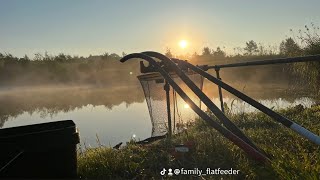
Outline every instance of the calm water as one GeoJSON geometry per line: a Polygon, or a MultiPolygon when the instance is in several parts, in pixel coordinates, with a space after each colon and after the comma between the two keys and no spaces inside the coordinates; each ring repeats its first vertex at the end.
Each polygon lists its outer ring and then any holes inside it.
{"type": "MultiPolygon", "coordinates": [[[[97,136],[101,144],[108,146],[113,146],[120,142],[128,142],[131,138],[140,139],[142,140],[151,136],[152,126],[147,105],[140,87],[136,87],[130,88],[126,87],[110,88],[101,89],[91,88],[63,88],[59,89],[43,88],[33,90],[15,91],[15,90],[0,92],[0,123],[1,128],[55,121],[71,119],[75,122],[80,132],[81,143],[93,147],[98,146],[97,136]]],[[[308,107],[314,103],[313,99],[302,95],[296,97],[286,98],[281,94],[277,95],[268,95],[270,96],[260,95],[255,98],[268,107],[275,109],[284,108],[301,104],[308,107]]],[[[225,93],[224,100],[234,113],[243,112],[252,112],[256,110],[251,106],[225,93]]],[[[181,112],[186,111],[192,111],[185,104],[181,104],[182,109],[181,112]]],[[[219,106],[219,100],[213,95],[214,102],[219,106]]]]}
{"type": "Polygon", "coordinates": [[[46,114],[43,112],[35,112],[31,113],[25,112],[15,117],[10,117],[5,123],[3,127],[12,127],[20,125],[25,125],[46,122],[71,119],[75,122],[80,132],[81,142],[86,144],[88,146],[97,146],[97,136],[99,139],[101,144],[114,146],[116,144],[120,142],[126,142],[135,136],[138,138],[145,138],[150,137],[151,127],[150,117],[149,116],[147,107],[145,103],[134,103],[126,107],[126,103],[121,103],[121,104],[110,109],[108,109],[102,105],[95,106],[91,105],[86,105],[68,112],[64,112],[60,111],[52,115],[46,114]]]}

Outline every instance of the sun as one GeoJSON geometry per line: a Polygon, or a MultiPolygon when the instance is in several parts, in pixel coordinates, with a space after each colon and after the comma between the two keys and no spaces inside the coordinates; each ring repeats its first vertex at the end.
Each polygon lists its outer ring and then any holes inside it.
{"type": "Polygon", "coordinates": [[[179,46],[183,49],[185,49],[186,48],[188,43],[187,42],[186,40],[182,40],[179,42],[179,46]]]}

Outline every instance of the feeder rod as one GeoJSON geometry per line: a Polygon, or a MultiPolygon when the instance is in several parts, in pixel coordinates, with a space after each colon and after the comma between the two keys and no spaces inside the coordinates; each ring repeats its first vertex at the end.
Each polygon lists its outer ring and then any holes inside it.
{"type": "Polygon", "coordinates": [[[180,67],[175,64],[171,59],[162,54],[157,52],[147,51],[148,52],[143,52],[143,54],[160,59],[161,60],[166,64],[168,65],[170,69],[174,70],[176,73],[181,79],[199,98],[211,111],[226,127],[228,129],[231,131],[243,140],[249,144],[257,150],[260,151],[260,150],[243,132],[230,120],[226,117],[226,116],[203,92],[203,91],[198,88],[190,79],[180,68],[180,67]]]}
{"type": "Polygon", "coordinates": [[[244,67],[253,66],[266,65],[275,64],[279,64],[290,63],[299,62],[320,61],[320,55],[318,54],[319,55],[314,55],[298,57],[282,58],[275,59],[263,60],[255,61],[243,62],[228,64],[217,65],[209,66],[205,67],[208,69],[219,68],[226,68],[237,67],[241,67],[246,66],[244,67]]]}
{"type": "Polygon", "coordinates": [[[320,137],[313,133],[296,123],[277,113],[258,102],[246,95],[213,76],[208,73],[204,71],[200,68],[193,65],[187,62],[183,61],[180,61],[183,63],[189,68],[194,71],[198,73],[209,80],[210,81],[216,84],[232,94],[236,96],[254,107],[263,112],[275,120],[279,122],[285,126],[289,128],[318,145],[320,145],[320,137]]]}
{"type": "Polygon", "coordinates": [[[134,53],[124,56],[120,61],[120,62],[124,62],[128,60],[128,59],[139,58],[143,59],[152,64],[163,77],[181,97],[197,114],[211,126],[221,133],[221,134],[243,150],[250,156],[256,160],[260,162],[269,164],[270,160],[265,155],[258,151],[250,145],[237,136],[227,129],[226,129],[216,122],[212,120],[209,116],[198,107],[186,94],[172,79],[168,73],[161,68],[156,62],[153,58],[144,54],[140,53],[134,53]]]}

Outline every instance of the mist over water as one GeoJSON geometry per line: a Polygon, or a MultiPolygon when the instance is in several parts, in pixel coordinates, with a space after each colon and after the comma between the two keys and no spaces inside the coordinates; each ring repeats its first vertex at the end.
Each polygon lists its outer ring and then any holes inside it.
{"type": "MultiPolygon", "coordinates": [[[[0,91],[0,124],[1,128],[5,128],[24,125],[55,121],[70,119],[75,122],[80,132],[81,144],[93,147],[100,145],[113,146],[120,142],[127,142],[134,137],[141,140],[151,136],[152,127],[148,109],[142,89],[140,85],[130,85],[121,85],[110,87],[80,86],[44,86],[17,88],[3,88],[0,91]]],[[[274,109],[279,109],[294,106],[300,104],[307,107],[311,106],[315,101],[302,90],[297,90],[293,91],[285,84],[264,84],[264,86],[255,84],[249,84],[241,82],[236,83],[232,82],[228,83],[239,90],[252,97],[268,107],[274,109]]],[[[224,101],[233,113],[248,112],[256,111],[254,108],[223,90],[224,101]]],[[[213,101],[219,108],[220,106],[217,86],[205,81],[203,90],[213,101]]],[[[159,99],[159,101],[164,101],[164,99],[159,99]]]]}

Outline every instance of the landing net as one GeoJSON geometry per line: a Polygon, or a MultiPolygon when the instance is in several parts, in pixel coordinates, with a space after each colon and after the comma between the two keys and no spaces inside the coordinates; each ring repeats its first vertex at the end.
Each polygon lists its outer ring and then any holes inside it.
{"type": "MultiPolygon", "coordinates": [[[[161,75],[157,72],[155,73],[151,73],[138,76],[138,78],[142,86],[148,107],[152,125],[152,137],[166,134],[168,131],[168,116],[167,111],[166,92],[164,89],[165,81],[161,75]]],[[[186,127],[187,123],[194,121],[198,117],[193,111],[175,91],[170,86],[170,107],[172,127],[171,127],[173,134],[182,131],[186,127]]],[[[184,83],[181,79],[174,74],[169,74],[172,78],[192,100],[195,103],[200,107],[200,100],[184,83]]],[[[203,86],[203,77],[198,74],[191,72],[186,73],[191,80],[202,90],[203,86]]]]}

